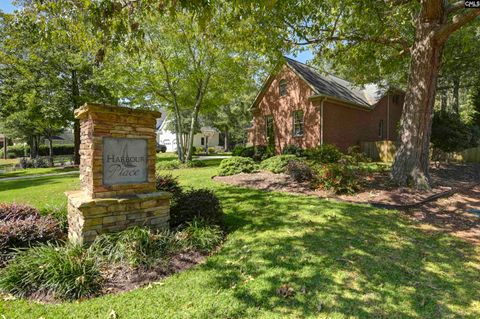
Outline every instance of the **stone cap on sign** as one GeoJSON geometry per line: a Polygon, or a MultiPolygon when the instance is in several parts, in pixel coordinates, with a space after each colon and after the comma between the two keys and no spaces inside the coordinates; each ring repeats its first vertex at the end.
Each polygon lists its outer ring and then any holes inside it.
{"type": "Polygon", "coordinates": [[[169,199],[173,196],[171,193],[163,191],[151,192],[153,193],[137,194],[127,195],[119,197],[105,198],[92,198],[80,190],[75,191],[68,191],[64,193],[68,198],[69,201],[72,206],[78,208],[104,206],[109,206],[114,204],[128,202],[128,203],[140,201],[164,199],[169,199]]]}
{"type": "Polygon", "coordinates": [[[132,116],[151,117],[156,119],[161,117],[161,112],[153,110],[145,109],[134,109],[127,107],[96,103],[85,103],[84,105],[78,108],[74,112],[75,118],[80,119],[87,117],[89,113],[110,113],[128,115],[132,116]]]}

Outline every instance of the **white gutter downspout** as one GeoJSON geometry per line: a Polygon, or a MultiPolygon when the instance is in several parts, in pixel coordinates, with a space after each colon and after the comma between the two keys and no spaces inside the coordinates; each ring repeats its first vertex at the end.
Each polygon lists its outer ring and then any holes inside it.
{"type": "Polygon", "coordinates": [[[320,145],[323,146],[324,121],[324,101],[328,100],[327,99],[327,97],[325,97],[321,100],[320,111],[321,115],[320,124],[320,145]]]}

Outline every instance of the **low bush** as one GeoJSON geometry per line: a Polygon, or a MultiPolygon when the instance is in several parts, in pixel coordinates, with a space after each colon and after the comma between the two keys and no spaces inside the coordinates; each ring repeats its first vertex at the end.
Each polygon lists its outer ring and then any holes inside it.
{"type": "Polygon", "coordinates": [[[181,167],[182,163],[182,162],[176,159],[172,160],[164,161],[158,161],[156,164],[156,170],[167,170],[178,169],[181,167]]]}
{"type": "Polygon", "coordinates": [[[324,189],[333,191],[338,194],[346,193],[347,194],[352,194],[360,189],[360,184],[359,179],[357,173],[354,168],[349,165],[342,163],[330,163],[328,164],[323,164],[316,166],[316,174],[318,182],[318,187],[324,189]]]}
{"type": "Polygon", "coordinates": [[[255,153],[255,149],[253,146],[247,147],[242,146],[240,145],[236,145],[232,152],[232,156],[236,156],[247,157],[253,158],[253,157],[255,153]]]}
{"type": "Polygon", "coordinates": [[[190,222],[186,223],[185,227],[181,229],[177,236],[180,240],[184,249],[188,249],[199,250],[203,252],[207,252],[210,251],[220,244],[223,238],[223,232],[218,225],[209,225],[202,220],[196,218],[190,222]]]}
{"type": "Polygon", "coordinates": [[[29,168],[46,168],[51,166],[47,160],[43,158],[39,157],[38,158],[32,159],[25,158],[21,158],[19,162],[20,163],[20,167],[24,169],[29,168]]]}
{"type": "Polygon", "coordinates": [[[160,191],[166,191],[172,193],[174,196],[182,192],[182,188],[180,186],[178,179],[178,177],[174,177],[173,175],[169,174],[158,174],[156,177],[156,189],[160,191]]]}
{"type": "Polygon", "coordinates": [[[209,147],[208,150],[208,154],[216,154],[217,152],[215,148],[213,147],[209,147]]]}
{"type": "Polygon", "coordinates": [[[206,165],[207,164],[203,161],[199,160],[192,160],[181,164],[180,167],[181,168],[192,168],[205,167],[206,165]]]}
{"type": "Polygon", "coordinates": [[[251,157],[256,161],[262,161],[273,156],[275,156],[275,147],[272,145],[265,146],[263,145],[259,145],[254,148],[254,155],[251,157]]]}
{"type": "Polygon", "coordinates": [[[207,165],[202,161],[196,160],[188,161],[184,163],[179,160],[175,159],[173,160],[165,161],[161,161],[157,162],[156,167],[157,170],[168,170],[184,168],[189,168],[204,167],[207,165]]]}
{"type": "Polygon", "coordinates": [[[31,206],[23,204],[11,203],[0,203],[0,222],[5,222],[18,220],[22,220],[26,219],[30,217],[36,217],[36,218],[40,216],[40,212],[35,208],[31,206]]]}
{"type": "Polygon", "coordinates": [[[196,218],[201,219],[207,223],[217,225],[223,225],[224,216],[222,208],[219,200],[216,196],[213,191],[206,189],[193,189],[177,194],[174,198],[170,210],[170,224],[173,228],[194,220],[196,218]]]}
{"type": "Polygon", "coordinates": [[[233,157],[227,158],[222,160],[219,166],[219,175],[224,176],[233,175],[241,173],[250,173],[256,170],[256,164],[251,158],[235,156],[231,156],[233,157]]]}
{"type": "Polygon", "coordinates": [[[286,173],[294,180],[297,182],[303,182],[310,181],[314,180],[315,175],[313,171],[309,165],[305,161],[299,160],[292,160],[294,161],[289,161],[286,167],[285,168],[286,173]]]}
{"type": "Polygon", "coordinates": [[[371,162],[371,160],[366,154],[361,151],[360,146],[356,145],[357,146],[352,146],[347,149],[347,155],[351,157],[351,161],[357,164],[361,162],[371,162]]]}
{"type": "Polygon", "coordinates": [[[266,159],[260,163],[259,168],[265,170],[272,172],[277,174],[285,172],[286,167],[289,162],[297,159],[298,158],[294,155],[277,155],[266,159]]]}
{"type": "MultiPolygon", "coordinates": [[[[30,153],[30,147],[27,145],[13,145],[8,147],[8,153],[11,154],[14,158],[28,156],[30,153]]],[[[74,144],[58,144],[53,146],[53,153],[56,157],[56,155],[74,155],[74,144]]],[[[39,146],[39,151],[38,156],[49,156],[49,150],[48,145],[43,145],[43,144],[39,146]]],[[[0,150],[0,155],[3,156],[3,150],[0,150]]]]}
{"type": "Polygon", "coordinates": [[[295,155],[299,157],[302,157],[304,154],[304,150],[298,146],[296,145],[291,144],[286,146],[285,146],[281,153],[286,155],[288,154],[295,155]]]}
{"type": "Polygon", "coordinates": [[[306,158],[313,161],[317,163],[336,163],[341,158],[342,154],[338,148],[333,145],[329,144],[325,144],[318,147],[305,150],[304,154],[306,158]]]}
{"type": "Polygon", "coordinates": [[[63,233],[58,220],[51,216],[41,216],[38,210],[28,205],[14,204],[0,204],[0,261],[4,262],[13,256],[11,255],[15,248],[21,248],[57,240],[63,238],[63,233]]]}
{"type": "Polygon", "coordinates": [[[75,299],[93,296],[98,293],[101,287],[102,279],[99,266],[94,257],[80,246],[75,246],[71,245],[63,246],[41,245],[27,250],[19,251],[16,255],[0,273],[0,290],[21,297],[27,296],[33,293],[39,293],[52,294],[54,297],[62,299],[75,299]]]}

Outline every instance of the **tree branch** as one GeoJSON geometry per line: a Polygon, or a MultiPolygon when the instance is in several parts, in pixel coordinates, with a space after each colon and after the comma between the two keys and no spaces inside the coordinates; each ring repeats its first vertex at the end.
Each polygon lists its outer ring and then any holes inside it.
{"type": "Polygon", "coordinates": [[[465,1],[463,0],[450,4],[446,9],[446,14],[448,15],[452,13],[461,9],[465,8],[465,1]]]}
{"type": "Polygon", "coordinates": [[[435,42],[442,43],[446,41],[450,35],[459,29],[464,25],[470,22],[479,16],[480,16],[480,9],[472,9],[467,13],[460,15],[454,16],[453,21],[450,23],[444,25],[437,30],[435,36],[435,42]]]}

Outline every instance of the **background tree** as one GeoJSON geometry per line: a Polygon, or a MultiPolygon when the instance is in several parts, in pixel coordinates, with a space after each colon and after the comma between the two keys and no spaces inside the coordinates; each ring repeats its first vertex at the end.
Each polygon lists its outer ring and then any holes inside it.
{"type": "Polygon", "coordinates": [[[222,7],[211,12],[209,23],[204,24],[192,13],[185,11],[178,11],[173,17],[152,12],[138,18],[138,27],[135,35],[125,41],[130,43],[104,57],[107,67],[97,79],[113,88],[118,95],[123,97],[126,104],[148,107],[158,105],[167,110],[172,117],[172,122],[175,126],[176,138],[179,160],[184,161],[191,160],[193,153],[193,137],[197,129],[199,116],[225,104],[247,84],[252,83],[257,64],[257,57],[246,50],[238,51],[235,42],[236,36],[233,29],[225,24],[222,7]],[[187,140],[183,139],[181,134],[187,124],[188,126],[187,140]]]}
{"type": "MultiPolygon", "coordinates": [[[[37,125],[36,136],[51,137],[52,132],[58,132],[58,126],[65,127],[70,123],[74,123],[75,163],[79,164],[79,122],[74,120],[73,111],[85,102],[99,102],[116,103],[116,99],[100,84],[93,83],[91,80],[94,73],[101,65],[97,58],[97,38],[85,12],[70,1],[34,1],[17,1],[23,7],[13,15],[3,14],[3,22],[7,36],[2,37],[3,71],[5,76],[2,89],[0,106],[4,117],[27,108],[29,103],[35,105],[33,115],[42,116],[42,121],[37,125]]],[[[34,118],[24,120],[34,124],[34,118]]]]}

